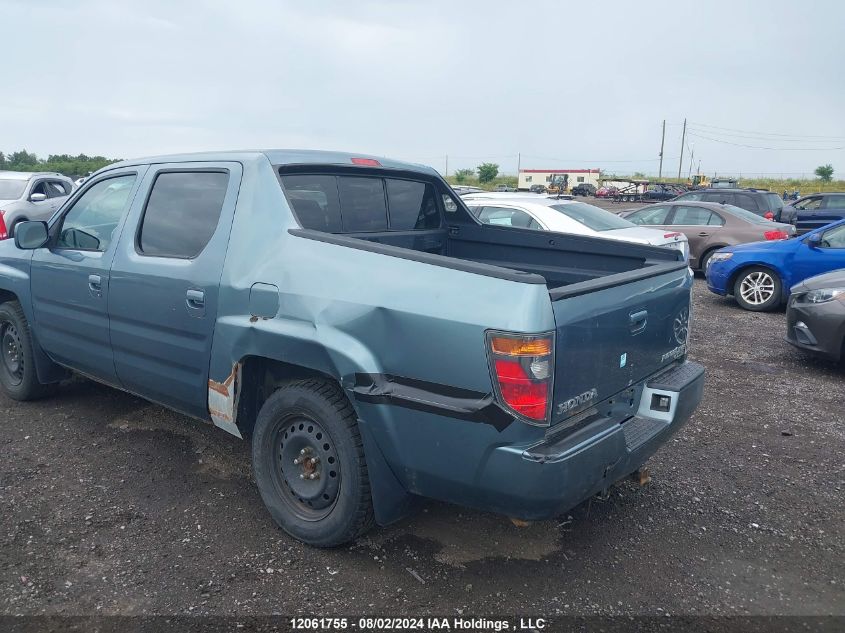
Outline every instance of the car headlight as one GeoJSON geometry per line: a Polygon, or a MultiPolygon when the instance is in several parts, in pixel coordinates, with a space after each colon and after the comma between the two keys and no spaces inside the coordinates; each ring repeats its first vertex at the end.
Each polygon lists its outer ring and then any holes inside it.
{"type": "Polygon", "coordinates": [[[803,298],[803,302],[806,303],[816,304],[823,303],[833,300],[839,297],[845,297],[845,288],[828,288],[824,289],[812,290],[806,293],[803,298]]]}
{"type": "Polygon", "coordinates": [[[724,253],[720,252],[716,252],[708,259],[708,264],[710,264],[731,259],[733,257],[733,253],[729,252],[724,253]]]}

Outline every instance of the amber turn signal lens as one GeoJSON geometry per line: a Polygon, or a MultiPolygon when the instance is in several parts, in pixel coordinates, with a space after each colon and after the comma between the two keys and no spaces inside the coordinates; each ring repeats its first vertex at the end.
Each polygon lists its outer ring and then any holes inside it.
{"type": "Polygon", "coordinates": [[[497,336],[493,336],[491,342],[493,353],[498,354],[512,356],[542,356],[551,354],[552,348],[552,342],[551,338],[514,338],[497,336]]]}

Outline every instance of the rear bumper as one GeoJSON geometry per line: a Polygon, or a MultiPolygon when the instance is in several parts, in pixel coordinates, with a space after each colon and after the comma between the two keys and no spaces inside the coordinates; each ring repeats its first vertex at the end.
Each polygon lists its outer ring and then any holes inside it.
{"type": "Polygon", "coordinates": [[[540,520],[559,515],[635,471],[688,420],[702,398],[705,369],[697,363],[687,362],[642,386],[638,413],[622,422],[597,420],[578,430],[558,439],[553,433],[542,442],[529,447],[501,446],[494,449],[482,475],[478,480],[484,489],[479,497],[497,499],[491,509],[513,517],[528,520],[540,520]],[[671,404],[668,413],[650,410],[653,395],[669,397],[671,404]]]}

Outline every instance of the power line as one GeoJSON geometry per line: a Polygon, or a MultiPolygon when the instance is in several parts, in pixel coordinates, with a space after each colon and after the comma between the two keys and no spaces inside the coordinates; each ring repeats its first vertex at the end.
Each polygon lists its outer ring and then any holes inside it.
{"type": "Polygon", "coordinates": [[[783,147],[766,147],[737,143],[710,137],[704,136],[690,132],[690,136],[710,141],[734,146],[754,149],[780,151],[832,151],[845,149],[845,146],[839,147],[829,147],[825,148],[819,147],[805,148],[783,147]]]}
{"type": "MultiPolygon", "coordinates": [[[[690,122],[693,125],[705,128],[710,128],[714,130],[722,130],[732,132],[737,132],[759,136],[776,137],[787,137],[801,139],[809,139],[813,138],[833,140],[845,140],[845,136],[815,135],[788,134],[780,133],[756,132],[733,128],[720,127],[702,123],[690,122]]],[[[715,134],[717,132],[710,132],[715,134]]]]}
{"type": "Polygon", "coordinates": [[[737,138],[764,141],[792,142],[799,143],[829,143],[838,140],[834,137],[821,139],[799,138],[776,138],[743,134],[738,134],[723,132],[717,132],[696,127],[691,127],[692,130],[707,134],[714,135],[721,137],[737,138]]]}

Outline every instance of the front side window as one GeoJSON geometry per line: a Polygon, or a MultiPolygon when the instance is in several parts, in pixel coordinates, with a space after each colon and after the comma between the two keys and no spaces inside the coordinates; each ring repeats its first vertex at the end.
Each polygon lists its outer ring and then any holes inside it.
{"type": "Polygon", "coordinates": [[[822,198],[818,197],[813,198],[809,198],[795,204],[795,208],[802,210],[814,210],[820,207],[822,202],[822,198]]]}
{"type": "Polygon", "coordinates": [[[688,226],[720,225],[724,223],[722,219],[708,209],[702,207],[686,206],[676,206],[672,225],[688,226]]]}
{"type": "Polygon", "coordinates": [[[42,194],[48,196],[49,194],[48,189],[48,185],[47,181],[42,180],[34,184],[30,193],[30,197],[34,194],[42,194]]]}
{"type": "Polygon", "coordinates": [[[845,196],[831,196],[826,198],[825,208],[830,209],[845,209],[845,196]]]}
{"type": "Polygon", "coordinates": [[[845,225],[840,225],[823,233],[822,238],[820,243],[823,248],[845,249],[845,225]]]}
{"type": "Polygon", "coordinates": [[[434,187],[429,183],[417,181],[393,179],[386,179],[390,225],[391,230],[436,229],[440,227],[440,214],[436,202],[434,187]]]}
{"type": "Polygon", "coordinates": [[[48,181],[47,186],[47,195],[52,198],[59,197],[63,197],[69,195],[70,191],[70,186],[61,181],[48,181]]]}
{"type": "Polygon", "coordinates": [[[86,190],[75,202],[63,219],[56,247],[62,249],[86,250],[103,252],[109,247],[116,229],[129,203],[129,196],[136,178],[134,173],[98,181],[86,190]]]}
{"type": "Polygon", "coordinates": [[[637,225],[665,225],[667,217],[669,211],[669,207],[662,207],[658,206],[640,210],[630,214],[624,218],[637,225]]]}
{"type": "Polygon", "coordinates": [[[209,242],[217,227],[221,213],[229,179],[228,172],[164,172],[157,176],[146,204],[138,239],[138,250],[148,256],[188,259],[198,256],[209,242]]]}

